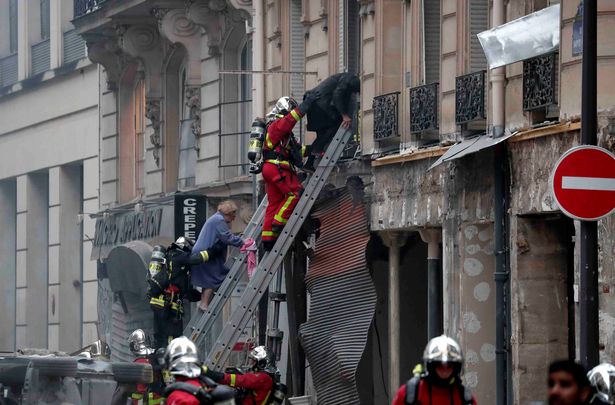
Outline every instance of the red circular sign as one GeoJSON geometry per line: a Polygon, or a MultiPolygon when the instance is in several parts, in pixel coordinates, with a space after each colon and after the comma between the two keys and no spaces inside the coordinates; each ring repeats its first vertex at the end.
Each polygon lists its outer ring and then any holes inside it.
{"type": "Polygon", "coordinates": [[[557,162],[551,176],[550,182],[553,195],[561,210],[568,216],[579,220],[592,221],[605,217],[615,210],[615,155],[605,149],[596,146],[584,145],[569,149],[557,162]]]}

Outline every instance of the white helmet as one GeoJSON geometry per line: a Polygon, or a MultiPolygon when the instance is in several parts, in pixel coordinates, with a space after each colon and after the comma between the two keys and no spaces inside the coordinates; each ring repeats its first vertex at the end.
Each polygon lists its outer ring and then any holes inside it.
{"type": "Polygon", "coordinates": [[[606,404],[615,404],[615,366],[608,363],[602,363],[589,371],[587,375],[589,381],[595,392],[594,397],[597,398],[606,404]]]}
{"type": "Polygon", "coordinates": [[[172,340],[167,347],[165,354],[165,364],[167,368],[172,375],[179,375],[191,378],[197,378],[201,373],[201,369],[196,346],[191,340],[184,336],[182,336],[172,340]]]}
{"type": "Polygon", "coordinates": [[[266,117],[268,123],[276,119],[286,115],[290,113],[294,109],[298,107],[297,101],[292,98],[293,97],[285,96],[278,99],[275,105],[272,110],[268,113],[266,117]]]}
{"type": "Polygon", "coordinates": [[[248,354],[248,358],[249,358],[255,361],[254,367],[260,370],[264,370],[269,367],[273,366],[273,355],[270,350],[263,346],[258,346],[251,350],[248,354]]]}
{"type": "Polygon", "coordinates": [[[134,355],[142,356],[151,355],[154,351],[151,347],[150,342],[148,337],[142,329],[137,329],[132,332],[128,339],[129,347],[131,351],[134,355]]]}
{"type": "Polygon", "coordinates": [[[460,345],[453,339],[445,335],[441,335],[430,340],[425,349],[423,356],[425,367],[429,373],[434,373],[435,367],[439,364],[445,363],[448,364],[452,364],[454,368],[454,374],[457,375],[460,373],[463,362],[463,355],[460,345]]]}
{"type": "Polygon", "coordinates": [[[174,245],[178,247],[180,249],[186,251],[191,251],[191,250],[194,245],[194,241],[189,238],[183,237],[185,236],[180,236],[174,243],[174,245]]]}

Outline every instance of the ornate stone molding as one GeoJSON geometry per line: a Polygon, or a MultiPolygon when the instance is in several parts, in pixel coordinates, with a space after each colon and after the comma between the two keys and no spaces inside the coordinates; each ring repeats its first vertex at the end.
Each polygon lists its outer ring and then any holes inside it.
{"type": "Polygon", "coordinates": [[[184,46],[187,51],[188,62],[186,67],[187,75],[187,85],[195,85],[201,83],[201,36],[202,28],[189,18],[186,11],[182,9],[177,9],[166,12],[159,24],[161,34],[173,44],[180,43],[184,46]]]}
{"type": "Polygon", "coordinates": [[[190,86],[185,88],[186,102],[185,100],[186,105],[189,109],[190,113],[190,117],[192,120],[191,131],[195,138],[195,145],[194,147],[198,154],[200,150],[198,143],[201,132],[200,114],[201,110],[201,91],[200,87],[194,86],[190,86]]]}
{"type": "Polygon", "coordinates": [[[165,58],[168,55],[169,45],[160,35],[156,25],[150,24],[141,24],[124,27],[121,36],[120,45],[124,52],[135,58],[140,60],[144,65],[146,74],[146,95],[151,98],[160,98],[162,95],[162,71],[165,58]]]}
{"type": "Polygon", "coordinates": [[[253,14],[253,4],[252,0],[228,0],[232,7],[238,10],[241,10],[251,15],[253,14]]]}
{"type": "Polygon", "coordinates": [[[188,18],[200,26],[206,31],[208,39],[207,42],[209,55],[214,56],[219,55],[222,44],[227,28],[227,4],[225,0],[218,0],[206,2],[194,2],[189,6],[187,14],[188,18]]]}
{"type": "Polygon", "coordinates": [[[117,90],[117,84],[120,79],[122,72],[128,61],[128,56],[122,50],[119,45],[119,38],[115,36],[95,35],[84,35],[88,52],[88,57],[93,63],[102,65],[106,72],[107,89],[112,90],[117,90]]]}
{"type": "Polygon", "coordinates": [[[145,116],[150,120],[152,129],[153,131],[150,135],[150,141],[154,149],[153,150],[154,161],[155,161],[157,167],[160,167],[160,150],[162,146],[160,130],[161,124],[161,103],[160,99],[155,99],[150,98],[146,99],[145,116]]]}

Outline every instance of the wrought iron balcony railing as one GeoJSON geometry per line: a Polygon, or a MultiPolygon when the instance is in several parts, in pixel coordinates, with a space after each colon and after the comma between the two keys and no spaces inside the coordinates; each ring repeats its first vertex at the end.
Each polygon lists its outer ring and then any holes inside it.
{"type": "Polygon", "coordinates": [[[374,97],[372,105],[374,121],[374,140],[382,140],[399,136],[398,125],[398,120],[399,92],[394,92],[374,97]]]}
{"type": "Polygon", "coordinates": [[[485,71],[480,71],[460,76],[456,78],[456,91],[455,95],[456,107],[456,124],[461,124],[486,118],[485,111],[485,71]]]}
{"type": "Polygon", "coordinates": [[[557,53],[553,53],[529,59],[523,62],[523,111],[529,111],[557,103],[556,92],[557,88],[556,79],[557,60],[556,57],[557,53]]]}
{"type": "Polygon", "coordinates": [[[74,0],[74,18],[78,18],[90,13],[96,11],[101,8],[102,4],[108,0],[74,0]]]}
{"type": "Polygon", "coordinates": [[[415,133],[422,132],[431,129],[438,129],[438,82],[426,85],[419,86],[410,89],[410,132],[415,133]]]}

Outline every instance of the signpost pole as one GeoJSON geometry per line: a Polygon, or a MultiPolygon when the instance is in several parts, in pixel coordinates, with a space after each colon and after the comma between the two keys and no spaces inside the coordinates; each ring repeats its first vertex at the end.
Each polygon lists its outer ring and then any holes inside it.
{"type": "MultiPolygon", "coordinates": [[[[580,361],[588,368],[593,367],[599,363],[598,280],[597,225],[597,221],[580,221],[580,286],[579,290],[580,310],[580,361]]],[[[597,78],[597,0],[583,0],[583,48],[582,71],[582,106],[581,129],[581,143],[587,145],[597,145],[597,78]]]]}

